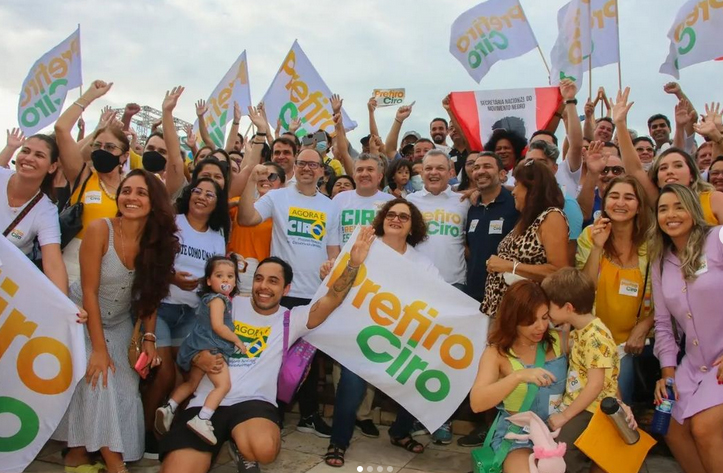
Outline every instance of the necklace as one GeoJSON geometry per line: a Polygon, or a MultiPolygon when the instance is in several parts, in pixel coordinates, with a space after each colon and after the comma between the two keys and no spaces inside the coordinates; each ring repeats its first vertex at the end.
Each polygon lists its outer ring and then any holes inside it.
{"type": "Polygon", "coordinates": [[[98,180],[103,191],[108,198],[114,201],[116,200],[115,193],[111,193],[103,182],[100,178],[98,180]]]}

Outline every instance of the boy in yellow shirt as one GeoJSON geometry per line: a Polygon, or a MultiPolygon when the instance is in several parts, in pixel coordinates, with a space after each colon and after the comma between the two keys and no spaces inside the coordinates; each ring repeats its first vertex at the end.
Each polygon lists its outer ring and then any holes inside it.
{"type": "Polygon", "coordinates": [[[550,415],[548,422],[551,430],[562,429],[557,441],[568,443],[565,458],[568,472],[573,473],[592,471],[600,471],[596,466],[591,470],[591,461],[574,445],[575,441],[586,428],[604,397],[617,397],[618,386],[619,360],[614,340],[610,332],[603,322],[592,314],[595,297],[595,287],[590,278],[575,268],[564,268],[548,276],[542,283],[542,287],[550,301],[549,317],[556,325],[569,324],[572,328],[570,335],[570,350],[567,382],[560,413],[550,415]]]}

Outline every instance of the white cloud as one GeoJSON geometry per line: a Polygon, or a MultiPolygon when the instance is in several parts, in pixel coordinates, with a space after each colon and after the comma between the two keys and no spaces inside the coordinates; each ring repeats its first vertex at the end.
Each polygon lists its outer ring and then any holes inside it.
{"type": "MultiPolygon", "coordinates": [[[[366,102],[373,88],[406,87],[409,99],[417,101],[414,112],[403,128],[427,134],[430,119],[443,113],[440,101],[449,91],[544,86],[549,78],[536,50],[518,59],[497,63],[479,86],[448,51],[449,29],[455,18],[472,5],[463,0],[414,0],[347,2],[324,0],[303,3],[286,0],[263,2],[211,0],[203,1],[178,0],[144,1],[140,0],[72,1],[10,0],[0,4],[0,54],[3,60],[0,82],[0,128],[16,127],[17,99],[20,87],[32,63],[81,24],[84,78],[87,83],[96,78],[115,82],[113,90],[86,112],[86,121],[94,123],[102,105],[122,106],[131,101],[159,108],[166,90],[179,83],[187,87],[177,112],[180,118],[193,122],[195,99],[206,98],[243,48],[248,51],[252,99],[257,102],[264,94],[292,42],[297,39],[331,89],[344,97],[346,110],[361,126],[350,136],[355,143],[368,132],[366,102]]],[[[635,104],[629,117],[633,128],[644,132],[647,117],[660,111],[672,118],[675,99],[663,93],[661,86],[673,78],[657,73],[668,52],[666,35],[681,2],[640,0],[620,3],[621,43],[623,85],[630,85],[635,104]]],[[[705,101],[721,100],[721,87],[715,79],[723,72],[723,63],[710,62],[682,70],[680,84],[700,111],[705,101]]],[[[557,35],[556,13],[566,0],[520,0],[547,58],[557,35]]],[[[617,88],[617,69],[615,65],[593,70],[593,88],[603,84],[611,95],[617,88]]],[[[394,108],[380,109],[376,115],[383,136],[394,119],[394,108]]],[[[580,99],[587,96],[587,76],[580,99]]],[[[72,91],[68,103],[79,95],[72,91]]]]}

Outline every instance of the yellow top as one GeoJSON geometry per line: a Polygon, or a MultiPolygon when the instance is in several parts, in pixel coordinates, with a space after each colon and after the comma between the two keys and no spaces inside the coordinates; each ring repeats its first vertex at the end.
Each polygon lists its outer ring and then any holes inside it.
{"type": "MultiPolygon", "coordinates": [[[[97,171],[91,171],[91,175],[86,184],[82,198],[83,205],[82,222],[83,227],[76,237],[82,240],[85,230],[92,221],[103,218],[112,218],[116,216],[117,212],[117,205],[115,199],[115,194],[109,194],[102,188],[97,171]]],[[[79,201],[79,194],[82,187],[82,182],[71,196],[70,201],[71,205],[79,201]]]]}
{"type": "Polygon", "coordinates": [[[325,164],[328,164],[334,171],[337,177],[345,174],[345,172],[343,166],[339,160],[338,159],[334,159],[327,157],[329,159],[329,163],[325,162],[325,164]]]}
{"type": "Polygon", "coordinates": [[[703,211],[704,218],[707,223],[714,226],[719,225],[719,223],[712,209],[711,201],[712,191],[708,190],[700,193],[699,197],[701,206],[703,211]]]}
{"type": "Polygon", "coordinates": [[[570,335],[572,346],[568,359],[569,365],[565,393],[563,397],[563,407],[569,407],[588,383],[588,373],[590,369],[604,369],[604,383],[603,388],[596,399],[585,409],[589,412],[595,413],[602,399],[617,396],[617,383],[620,365],[616,347],[610,332],[599,318],[595,318],[582,329],[572,331],[570,335]]]}
{"type": "MultiPolygon", "coordinates": [[[[651,270],[648,266],[647,246],[644,242],[639,251],[637,268],[623,268],[614,263],[605,254],[601,256],[599,269],[595,304],[593,313],[600,318],[610,331],[617,345],[625,342],[639,319],[647,316],[651,309],[652,279],[649,274],[644,290],[645,272],[651,270]]],[[[591,235],[592,226],[585,228],[578,239],[578,244],[576,256],[576,267],[582,271],[587,261],[593,245],[591,235]]]]}
{"type": "Polygon", "coordinates": [[[130,151],[129,149],[130,169],[132,170],[139,169],[143,169],[142,161],[142,157],[136,153],[131,149],[130,151]]]}
{"type": "MultiPolygon", "coordinates": [[[[528,388],[527,383],[520,383],[508,396],[504,398],[503,403],[505,410],[512,412],[519,412],[526,396],[528,388]]],[[[550,330],[550,333],[553,339],[553,344],[552,348],[556,358],[562,355],[561,345],[559,335],[556,330],[550,330]]],[[[513,352],[507,356],[511,364],[513,371],[525,369],[526,367],[513,352]]]]}

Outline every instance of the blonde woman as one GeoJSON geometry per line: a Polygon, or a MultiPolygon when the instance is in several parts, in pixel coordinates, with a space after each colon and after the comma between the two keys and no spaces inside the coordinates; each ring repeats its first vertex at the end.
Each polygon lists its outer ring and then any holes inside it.
{"type": "Polygon", "coordinates": [[[711,227],[705,221],[698,197],[691,188],[677,184],[662,187],[656,206],[657,224],[653,229],[649,245],[651,254],[656,336],[655,353],[660,361],[663,376],[657,383],[655,392],[656,404],[666,397],[666,383],[671,382],[676,399],[666,440],[675,457],[685,472],[718,472],[723,461],[723,364],[723,320],[720,316],[723,299],[720,282],[723,278],[723,243],[720,239],[721,227],[711,227]],[[686,336],[685,354],[678,364],[679,347],[676,338],[677,334],[686,336]]]}

